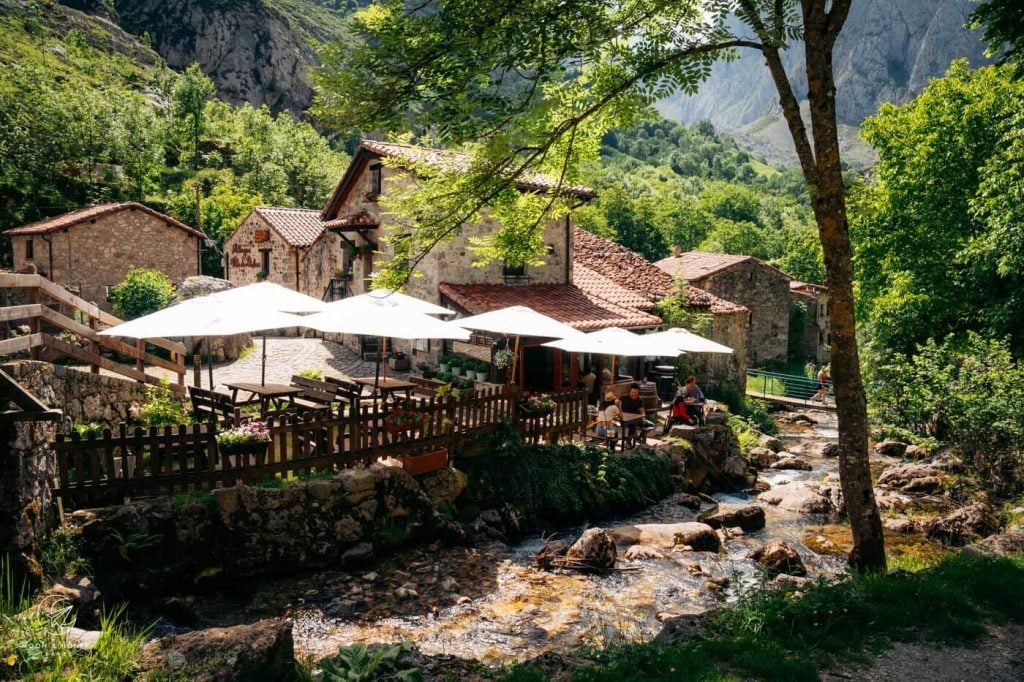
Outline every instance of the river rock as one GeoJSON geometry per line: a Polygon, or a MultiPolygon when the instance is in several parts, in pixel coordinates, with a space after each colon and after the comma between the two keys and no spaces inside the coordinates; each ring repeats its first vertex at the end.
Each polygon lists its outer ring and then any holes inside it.
{"type": "Polygon", "coordinates": [[[774,540],[753,552],[749,557],[763,566],[771,574],[784,574],[796,576],[806,576],[806,569],[798,552],[790,545],[784,541],[774,540]]]}
{"type": "Polygon", "coordinates": [[[680,505],[694,511],[699,510],[702,504],[702,500],[699,496],[687,493],[679,493],[676,498],[676,502],[680,505]]]}
{"type": "Polygon", "coordinates": [[[770,588],[785,592],[792,592],[805,590],[812,582],[809,578],[782,573],[775,576],[773,580],[768,584],[770,588]]]}
{"type": "Polygon", "coordinates": [[[986,537],[997,530],[997,523],[991,506],[984,503],[975,503],[956,510],[936,519],[932,519],[924,524],[925,534],[932,539],[959,546],[966,544],[974,539],[986,537]]]}
{"type": "Polygon", "coordinates": [[[818,451],[819,456],[826,458],[838,457],[841,449],[837,442],[827,442],[820,445],[818,451]]]}
{"type": "Polygon", "coordinates": [[[664,560],[668,558],[662,551],[655,547],[640,545],[629,546],[622,555],[625,560],[664,560]]]}
{"type": "Polygon", "coordinates": [[[878,479],[878,486],[909,493],[930,493],[938,491],[942,487],[941,470],[932,464],[910,463],[893,464],[883,470],[878,479]]]}
{"type": "Polygon", "coordinates": [[[828,514],[834,512],[836,508],[832,500],[822,494],[821,486],[811,482],[802,481],[777,485],[772,489],[758,495],[758,500],[785,510],[808,514],[828,514]]]}
{"type": "Polygon", "coordinates": [[[1002,534],[992,535],[978,542],[972,544],[964,548],[965,552],[983,555],[1005,556],[1010,555],[1024,555],[1024,531],[1012,531],[1002,534]]]}
{"type": "Polygon", "coordinates": [[[348,567],[356,567],[366,564],[374,558],[374,547],[372,543],[366,542],[361,542],[347,550],[342,554],[341,561],[342,565],[348,567]]]}
{"type": "Polygon", "coordinates": [[[88,577],[83,576],[59,577],[47,591],[47,595],[63,602],[70,606],[76,611],[92,609],[102,595],[99,590],[88,577]]]}
{"type": "Polygon", "coordinates": [[[617,556],[615,543],[609,534],[601,528],[591,528],[586,530],[574,544],[570,546],[566,554],[566,559],[585,568],[593,570],[608,570],[614,567],[617,556]]]}
{"type": "Polygon", "coordinates": [[[779,438],[766,434],[761,434],[759,439],[763,446],[777,453],[782,451],[785,448],[782,442],[779,438]]]}
{"type": "Polygon", "coordinates": [[[640,524],[616,527],[606,530],[617,545],[625,547],[636,545],[652,546],[671,550],[675,545],[675,536],[680,533],[688,533],[699,527],[713,531],[707,524],[692,522],[670,524],[640,524]]]}
{"type": "Polygon", "coordinates": [[[808,471],[812,470],[811,464],[807,461],[793,455],[788,455],[784,456],[780,456],[769,468],[773,470],[793,470],[808,471]]]}
{"type": "Polygon", "coordinates": [[[929,451],[926,447],[914,444],[909,444],[906,449],[903,456],[907,459],[917,460],[928,455],[929,451]]]}
{"type": "Polygon", "coordinates": [[[875,445],[874,449],[879,455],[897,457],[903,457],[907,450],[908,444],[903,442],[892,440],[883,440],[875,445]]]}
{"type": "Polygon", "coordinates": [[[468,483],[468,476],[463,472],[451,467],[446,467],[421,477],[417,480],[424,490],[434,506],[439,509],[450,507],[455,500],[465,489],[468,483]]]}
{"type": "Polygon", "coordinates": [[[734,455],[725,459],[722,465],[721,470],[725,476],[735,480],[745,480],[748,468],[748,463],[741,455],[734,455]]]}
{"type": "Polygon", "coordinates": [[[653,638],[653,644],[664,646],[683,642],[705,640],[708,636],[708,632],[704,622],[704,615],[681,615],[666,620],[661,631],[653,638]]]}
{"type": "Polygon", "coordinates": [[[916,522],[910,519],[900,518],[888,518],[883,521],[883,525],[885,529],[898,534],[907,534],[915,532],[919,529],[916,522]]]}
{"type": "Polygon", "coordinates": [[[718,552],[722,549],[721,539],[709,524],[693,522],[695,523],[678,524],[682,527],[677,530],[673,537],[673,545],[680,548],[688,547],[693,551],[703,551],[718,552]]]}
{"type": "Polygon", "coordinates": [[[711,510],[699,516],[699,520],[713,528],[728,528],[737,527],[745,531],[752,531],[764,528],[765,524],[765,512],[763,507],[759,505],[740,505],[722,504],[715,510],[711,510]]]}
{"type": "Polygon", "coordinates": [[[158,678],[200,680],[211,682],[230,681],[276,682],[297,680],[291,621],[272,619],[249,624],[222,628],[213,628],[166,636],[149,643],[144,647],[141,659],[141,669],[158,678]]]}
{"type": "Polygon", "coordinates": [[[758,446],[750,449],[748,453],[748,458],[752,464],[762,469],[767,468],[779,460],[779,455],[767,448],[758,446]]]}

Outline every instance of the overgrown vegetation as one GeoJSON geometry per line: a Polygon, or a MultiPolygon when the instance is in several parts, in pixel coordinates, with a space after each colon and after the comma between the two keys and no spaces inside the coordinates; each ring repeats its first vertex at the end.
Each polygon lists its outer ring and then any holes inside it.
{"type": "Polygon", "coordinates": [[[167,306],[174,294],[173,286],[168,277],[157,270],[142,268],[130,268],[123,281],[114,286],[111,292],[111,301],[116,315],[127,320],[137,318],[160,310],[167,306]]]}
{"type": "Polygon", "coordinates": [[[80,532],[66,525],[62,525],[50,532],[41,545],[39,553],[44,573],[48,578],[55,579],[67,576],[81,575],[89,572],[89,561],[82,556],[81,547],[82,540],[80,532]]]}
{"type": "MultiPolygon", "coordinates": [[[[708,639],[669,645],[625,645],[594,654],[594,665],[585,664],[574,672],[573,679],[586,682],[636,680],[729,680],[752,679],[817,681],[819,672],[839,662],[860,660],[864,653],[880,651],[893,641],[933,641],[951,644],[971,644],[984,635],[986,622],[1024,622],[1024,601],[1006,598],[1024,588],[1024,558],[982,558],[964,554],[947,558],[937,565],[914,574],[860,574],[824,581],[798,597],[762,587],[750,591],[734,606],[723,608],[706,619],[708,639]]],[[[514,670],[507,680],[548,679],[529,663],[514,670]]]]}
{"type": "Polygon", "coordinates": [[[188,402],[182,398],[177,397],[171,392],[169,382],[165,379],[157,386],[150,386],[146,388],[147,401],[140,407],[139,416],[143,425],[153,427],[187,425],[192,423],[192,414],[188,402]]]}

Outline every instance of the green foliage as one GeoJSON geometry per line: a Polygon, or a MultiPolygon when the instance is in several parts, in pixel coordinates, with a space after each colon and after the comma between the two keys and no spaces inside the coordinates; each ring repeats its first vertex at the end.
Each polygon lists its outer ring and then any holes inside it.
{"type": "Polygon", "coordinates": [[[885,105],[863,125],[863,135],[879,153],[873,181],[860,187],[851,200],[851,237],[855,245],[859,316],[873,342],[886,350],[907,354],[928,338],[974,330],[995,338],[1011,337],[1011,348],[1019,355],[1024,347],[1024,338],[1019,321],[1024,315],[1024,243],[1019,228],[1022,216],[1019,189],[1024,167],[1024,144],[1021,139],[1024,83],[1014,79],[1013,67],[986,67],[971,71],[963,61],[954,63],[944,77],[932,81],[913,101],[901,106],[885,105]]]}
{"type": "Polygon", "coordinates": [[[467,501],[490,507],[508,503],[520,510],[531,521],[553,526],[577,523],[583,520],[610,516],[645,507],[653,500],[662,498],[672,490],[672,463],[668,457],[646,450],[638,450],[608,458],[601,449],[572,446],[526,445],[512,432],[497,433],[490,456],[467,459],[461,466],[470,478],[470,487],[465,494],[467,501]]]}
{"type": "Polygon", "coordinates": [[[411,643],[369,646],[359,642],[339,647],[338,655],[321,660],[320,665],[322,672],[316,679],[326,682],[361,682],[378,679],[394,679],[410,682],[421,679],[420,670],[413,668],[400,669],[399,657],[413,648],[411,643]]]}
{"type": "Polygon", "coordinates": [[[988,45],[987,56],[999,58],[1000,63],[1011,62],[1020,63],[1024,57],[1024,13],[1016,0],[984,0],[971,14],[968,19],[968,28],[975,29],[984,28],[983,39],[988,45]]]}
{"type": "Polygon", "coordinates": [[[162,539],[160,535],[154,534],[147,534],[140,531],[126,531],[124,534],[117,530],[112,530],[111,535],[117,546],[118,555],[125,561],[131,561],[135,558],[133,555],[156,547],[161,543],[162,539]]]}
{"type": "MultiPolygon", "coordinates": [[[[735,679],[818,680],[819,672],[847,660],[859,660],[864,653],[884,650],[891,642],[923,640],[968,646],[984,635],[986,622],[1024,621],[1024,603],[1005,597],[1024,586],[1024,560],[1017,558],[984,558],[955,554],[928,570],[913,574],[861,574],[820,582],[797,597],[761,585],[745,593],[737,604],[720,609],[707,621],[710,636],[705,641],[689,641],[667,646],[627,644],[594,654],[594,665],[585,665],[574,671],[573,680],[621,682],[629,680],[680,679],[705,681],[735,679]]],[[[534,669],[515,669],[516,679],[547,679],[534,669]]]]}
{"type": "Polygon", "coordinates": [[[50,578],[55,579],[67,576],[81,575],[89,570],[89,561],[82,556],[81,549],[82,540],[81,533],[69,526],[62,525],[52,531],[41,544],[39,552],[44,574],[50,578]]]}
{"type": "Polygon", "coordinates": [[[130,268],[124,280],[112,288],[111,297],[115,313],[124,319],[133,319],[159,310],[167,306],[174,294],[174,289],[168,277],[160,271],[143,268],[130,268]]]}
{"type": "Polygon", "coordinates": [[[317,380],[323,380],[323,371],[318,369],[306,369],[298,372],[298,376],[310,379],[317,380]]]}
{"type": "Polygon", "coordinates": [[[145,426],[155,427],[187,425],[192,423],[192,415],[189,405],[186,400],[174,396],[170,389],[170,384],[165,378],[158,386],[147,386],[146,391],[147,401],[140,407],[140,419],[145,426]]]}
{"type": "Polygon", "coordinates": [[[72,430],[84,439],[93,433],[97,438],[101,436],[107,427],[105,424],[97,422],[90,422],[86,423],[74,423],[72,426],[72,430]]]}
{"type": "Polygon", "coordinates": [[[198,169],[200,162],[200,139],[206,124],[205,111],[207,102],[216,96],[216,88],[212,81],[203,73],[198,63],[192,63],[184,72],[172,90],[173,111],[176,121],[186,129],[193,146],[193,164],[198,169]]]}
{"type": "Polygon", "coordinates": [[[660,300],[656,307],[657,313],[667,327],[681,327],[689,330],[698,335],[705,335],[710,328],[712,318],[711,314],[695,312],[693,308],[687,305],[688,289],[687,283],[683,280],[676,281],[677,289],[675,293],[660,300]]]}
{"type": "Polygon", "coordinates": [[[867,372],[871,417],[883,429],[901,430],[916,438],[931,438],[952,443],[988,485],[1001,494],[1010,494],[1024,489],[1024,368],[1012,358],[1006,343],[986,339],[973,332],[963,337],[949,337],[939,344],[932,340],[920,346],[913,355],[890,354],[872,359],[867,372]]]}

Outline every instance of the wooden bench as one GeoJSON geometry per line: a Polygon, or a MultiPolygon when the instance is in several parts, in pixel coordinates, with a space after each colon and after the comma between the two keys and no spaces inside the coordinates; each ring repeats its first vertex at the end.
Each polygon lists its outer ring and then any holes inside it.
{"type": "Polygon", "coordinates": [[[229,395],[196,387],[189,387],[189,396],[192,406],[195,422],[232,425],[241,420],[238,407],[229,395]]]}
{"type": "Polygon", "coordinates": [[[334,386],[335,395],[337,399],[357,410],[364,404],[371,404],[375,401],[375,397],[370,394],[364,393],[362,385],[347,377],[325,377],[326,382],[334,386]]]}
{"type": "Polygon", "coordinates": [[[332,383],[293,374],[290,384],[294,387],[302,389],[301,393],[293,399],[293,403],[300,411],[315,412],[325,412],[329,415],[332,411],[334,403],[338,401],[337,386],[332,383]]]}

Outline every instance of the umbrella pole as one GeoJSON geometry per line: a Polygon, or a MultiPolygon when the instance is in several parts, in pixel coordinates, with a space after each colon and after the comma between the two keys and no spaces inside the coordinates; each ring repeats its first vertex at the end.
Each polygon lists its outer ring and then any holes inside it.
{"type": "Polygon", "coordinates": [[[381,337],[381,342],[383,362],[382,372],[383,374],[383,378],[386,382],[387,378],[387,337],[381,337]]]}
{"type": "Polygon", "coordinates": [[[512,379],[521,389],[520,382],[516,379],[516,374],[519,352],[519,345],[520,339],[519,335],[516,335],[515,339],[511,372],[512,379]]]}
{"type": "Polygon", "coordinates": [[[209,388],[212,392],[214,390],[213,375],[211,344],[207,343],[208,361],[208,366],[209,388]]]}
{"type": "Polygon", "coordinates": [[[261,385],[265,385],[266,356],[266,345],[267,339],[265,331],[262,337],[262,354],[261,377],[261,385]]]}

